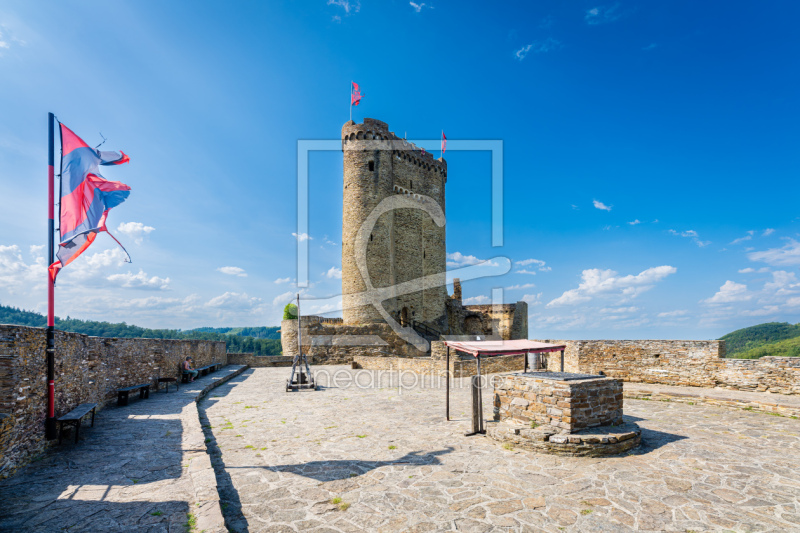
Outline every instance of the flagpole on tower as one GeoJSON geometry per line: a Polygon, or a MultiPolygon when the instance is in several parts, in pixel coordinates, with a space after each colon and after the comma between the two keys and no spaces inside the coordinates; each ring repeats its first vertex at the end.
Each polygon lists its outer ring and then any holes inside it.
{"type": "MultiPolygon", "coordinates": [[[[54,357],[55,353],[54,332],[54,279],[49,267],[47,272],[48,280],[48,307],[46,337],[47,390],[47,410],[45,430],[45,438],[50,441],[57,437],[54,403],[54,357]]],[[[54,264],[54,148],[54,129],[55,117],[53,113],[48,113],[48,132],[49,136],[48,153],[48,266],[54,264]]]]}
{"type": "Polygon", "coordinates": [[[353,82],[351,79],[351,83],[350,90],[351,88],[350,94],[351,98],[350,99],[350,104],[349,108],[350,114],[350,121],[352,121],[352,110],[353,104],[352,106],[353,94],[353,82]]]}

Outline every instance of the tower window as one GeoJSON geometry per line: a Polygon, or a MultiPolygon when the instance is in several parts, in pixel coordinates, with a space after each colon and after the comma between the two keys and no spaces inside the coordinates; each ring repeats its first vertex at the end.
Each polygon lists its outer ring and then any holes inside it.
{"type": "Polygon", "coordinates": [[[368,165],[369,171],[374,171],[374,161],[369,161],[368,165]]]}
{"type": "Polygon", "coordinates": [[[410,188],[413,189],[413,181],[414,180],[410,181],[410,188]]]}

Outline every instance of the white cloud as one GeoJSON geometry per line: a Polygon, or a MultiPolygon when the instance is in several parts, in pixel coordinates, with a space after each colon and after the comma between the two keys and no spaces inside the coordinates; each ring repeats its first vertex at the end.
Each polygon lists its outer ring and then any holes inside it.
{"type": "Polygon", "coordinates": [[[303,242],[309,240],[313,240],[312,236],[311,238],[307,233],[296,234],[298,233],[293,232],[292,234],[299,242],[303,242]]]}
{"type": "Polygon", "coordinates": [[[536,41],[530,44],[523,46],[513,54],[520,62],[530,53],[544,53],[562,48],[562,42],[552,38],[548,38],[542,41],[536,41]]]}
{"type": "Polygon", "coordinates": [[[746,268],[738,270],[738,273],[765,273],[769,272],[769,268],[767,267],[763,267],[757,270],[753,268],[749,267],[746,268]]]}
{"type": "Polygon", "coordinates": [[[326,272],[322,274],[328,278],[331,279],[342,279],[342,270],[333,266],[326,272]]]}
{"type": "Polygon", "coordinates": [[[409,3],[416,13],[420,13],[423,8],[435,9],[433,7],[424,3],[419,3],[419,4],[412,1],[409,2],[409,3]]]}
{"type": "Polygon", "coordinates": [[[526,260],[515,261],[515,264],[519,266],[527,266],[532,265],[543,266],[546,264],[545,261],[540,260],[536,259],[524,259],[526,260]]]}
{"type": "Polygon", "coordinates": [[[548,303],[547,307],[578,304],[587,302],[598,296],[606,296],[615,297],[622,301],[631,299],[652,288],[656,282],[677,271],[675,267],[665,265],[650,268],[636,275],[630,275],[619,277],[615,271],[611,270],[590,269],[582,271],[582,281],[577,289],[573,289],[566,291],[559,297],[548,303]]]}
{"type": "Polygon", "coordinates": [[[323,238],[324,243],[328,245],[335,246],[339,245],[328,238],[328,235],[325,235],[323,238]]]}
{"type": "Polygon", "coordinates": [[[109,275],[105,279],[114,284],[124,288],[129,288],[151,290],[165,290],[169,288],[170,278],[161,278],[157,276],[149,276],[140,269],[138,273],[134,274],[130,272],[109,275]]]}
{"type": "Polygon", "coordinates": [[[217,271],[227,275],[231,275],[241,277],[247,277],[247,274],[245,270],[239,267],[231,266],[225,266],[217,269],[217,271]]]}
{"type": "Polygon", "coordinates": [[[527,283],[525,284],[519,284],[511,286],[506,288],[506,290],[521,290],[535,287],[536,285],[532,283],[527,283]]]}
{"type": "Polygon", "coordinates": [[[764,251],[752,252],[748,254],[748,258],[752,261],[760,261],[775,266],[796,266],[800,265],[800,242],[793,239],[788,239],[789,243],[780,248],[775,248],[764,251]]]}
{"type": "Polygon", "coordinates": [[[618,20],[624,14],[619,11],[620,5],[618,2],[610,6],[601,6],[595,7],[586,11],[584,19],[587,24],[592,25],[596,25],[608,23],[618,20]]]}
{"type": "Polygon", "coordinates": [[[491,266],[495,267],[499,266],[497,262],[477,258],[476,256],[470,255],[465,255],[459,252],[455,252],[446,255],[447,261],[447,266],[452,268],[465,266],[478,265],[491,266]]]}
{"type": "Polygon", "coordinates": [[[256,297],[251,297],[244,293],[226,292],[223,294],[212,298],[204,304],[207,307],[220,309],[239,310],[249,310],[255,308],[261,303],[261,299],[256,297]]]}
{"type": "Polygon", "coordinates": [[[642,48],[643,51],[651,51],[657,47],[658,46],[656,43],[652,43],[642,48]]]}
{"type": "Polygon", "coordinates": [[[749,293],[745,284],[736,283],[728,279],[720,288],[718,292],[713,296],[703,301],[703,303],[710,304],[714,304],[738,302],[746,301],[752,299],[753,295],[749,293]]]}
{"type": "Polygon", "coordinates": [[[138,222],[123,222],[118,227],[116,231],[133,239],[136,244],[141,244],[145,236],[149,235],[155,228],[151,226],[146,226],[145,224],[138,222]]]}
{"type": "Polygon", "coordinates": [[[326,5],[332,5],[340,7],[344,10],[346,14],[355,13],[360,12],[360,2],[351,2],[348,0],[328,0],[326,5]]]}
{"type": "Polygon", "coordinates": [[[595,199],[594,201],[593,199],[593,204],[595,208],[601,210],[610,211],[612,210],[612,206],[608,206],[601,202],[595,199]]]}
{"type": "Polygon", "coordinates": [[[33,263],[28,263],[24,260],[19,246],[15,245],[6,246],[0,245],[0,288],[9,291],[9,293],[14,294],[30,288],[32,286],[46,286],[46,267],[44,257],[38,256],[33,263]]]}
{"type": "Polygon", "coordinates": [[[636,225],[641,224],[641,221],[639,219],[635,219],[635,220],[627,223],[630,225],[636,225]]]}
{"type": "MultiPolygon", "coordinates": [[[[532,259],[527,259],[518,261],[514,261],[516,266],[532,266],[537,267],[537,270],[541,272],[548,272],[552,270],[551,267],[547,266],[545,261],[540,260],[530,258],[532,259]]],[[[535,275],[537,273],[533,270],[525,269],[520,269],[514,272],[518,273],[529,274],[535,275]]]]}
{"type": "Polygon", "coordinates": [[[287,292],[280,294],[273,299],[272,305],[276,307],[281,307],[281,308],[292,301],[296,295],[296,292],[287,291],[287,292]]]}
{"type": "Polygon", "coordinates": [[[663,312],[656,315],[660,318],[668,318],[685,316],[688,312],[689,311],[683,310],[672,310],[674,311],[663,312]]]}
{"type": "Polygon", "coordinates": [[[280,284],[289,283],[292,281],[290,277],[285,277],[287,278],[279,278],[274,281],[275,284],[280,284]]]}
{"type": "Polygon", "coordinates": [[[687,238],[691,238],[696,245],[700,247],[705,247],[712,243],[710,241],[702,241],[699,237],[698,233],[694,230],[690,230],[679,232],[673,229],[669,229],[668,232],[673,235],[687,238]]]}
{"type": "Polygon", "coordinates": [[[463,299],[463,305],[471,305],[486,304],[491,302],[490,298],[484,295],[481,295],[463,299]]]}
{"type": "Polygon", "coordinates": [[[541,304],[541,297],[543,293],[539,293],[535,294],[525,294],[520,300],[527,302],[530,308],[531,307],[541,304]]]}
{"type": "Polygon", "coordinates": [[[774,233],[776,230],[772,228],[768,228],[763,231],[762,236],[768,236],[774,233]]]}
{"type": "Polygon", "coordinates": [[[630,306],[628,307],[621,307],[603,308],[599,310],[599,313],[609,315],[620,315],[634,313],[639,311],[639,308],[634,306],[630,306]]]}
{"type": "Polygon", "coordinates": [[[751,231],[748,231],[746,236],[741,237],[734,240],[730,243],[732,245],[739,244],[739,243],[751,240],[755,232],[753,230],[749,230],[751,231]]]}

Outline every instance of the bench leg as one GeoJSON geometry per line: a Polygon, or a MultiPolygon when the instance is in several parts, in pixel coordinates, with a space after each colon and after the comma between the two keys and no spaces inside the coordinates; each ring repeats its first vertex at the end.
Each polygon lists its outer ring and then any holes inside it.
{"type": "Polygon", "coordinates": [[[79,432],[81,425],[81,419],[79,419],[78,418],[77,423],[75,426],[75,443],[78,444],[79,440],[79,432]]]}
{"type": "Polygon", "coordinates": [[[149,399],[149,394],[150,388],[148,385],[144,390],[144,397],[145,399],[149,399]]]}
{"type": "Polygon", "coordinates": [[[127,406],[128,404],[128,391],[123,391],[125,392],[119,392],[118,395],[118,405],[121,406],[127,406]]]}

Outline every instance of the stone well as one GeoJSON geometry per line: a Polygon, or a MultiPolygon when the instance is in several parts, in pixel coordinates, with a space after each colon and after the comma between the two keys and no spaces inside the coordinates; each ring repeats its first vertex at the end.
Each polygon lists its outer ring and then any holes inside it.
{"type": "Polygon", "coordinates": [[[640,443],[640,430],[636,424],[623,422],[623,380],[596,375],[554,372],[528,372],[498,376],[494,382],[494,423],[487,427],[488,434],[495,439],[528,449],[563,455],[607,455],[620,453],[634,447],[640,443]]]}

